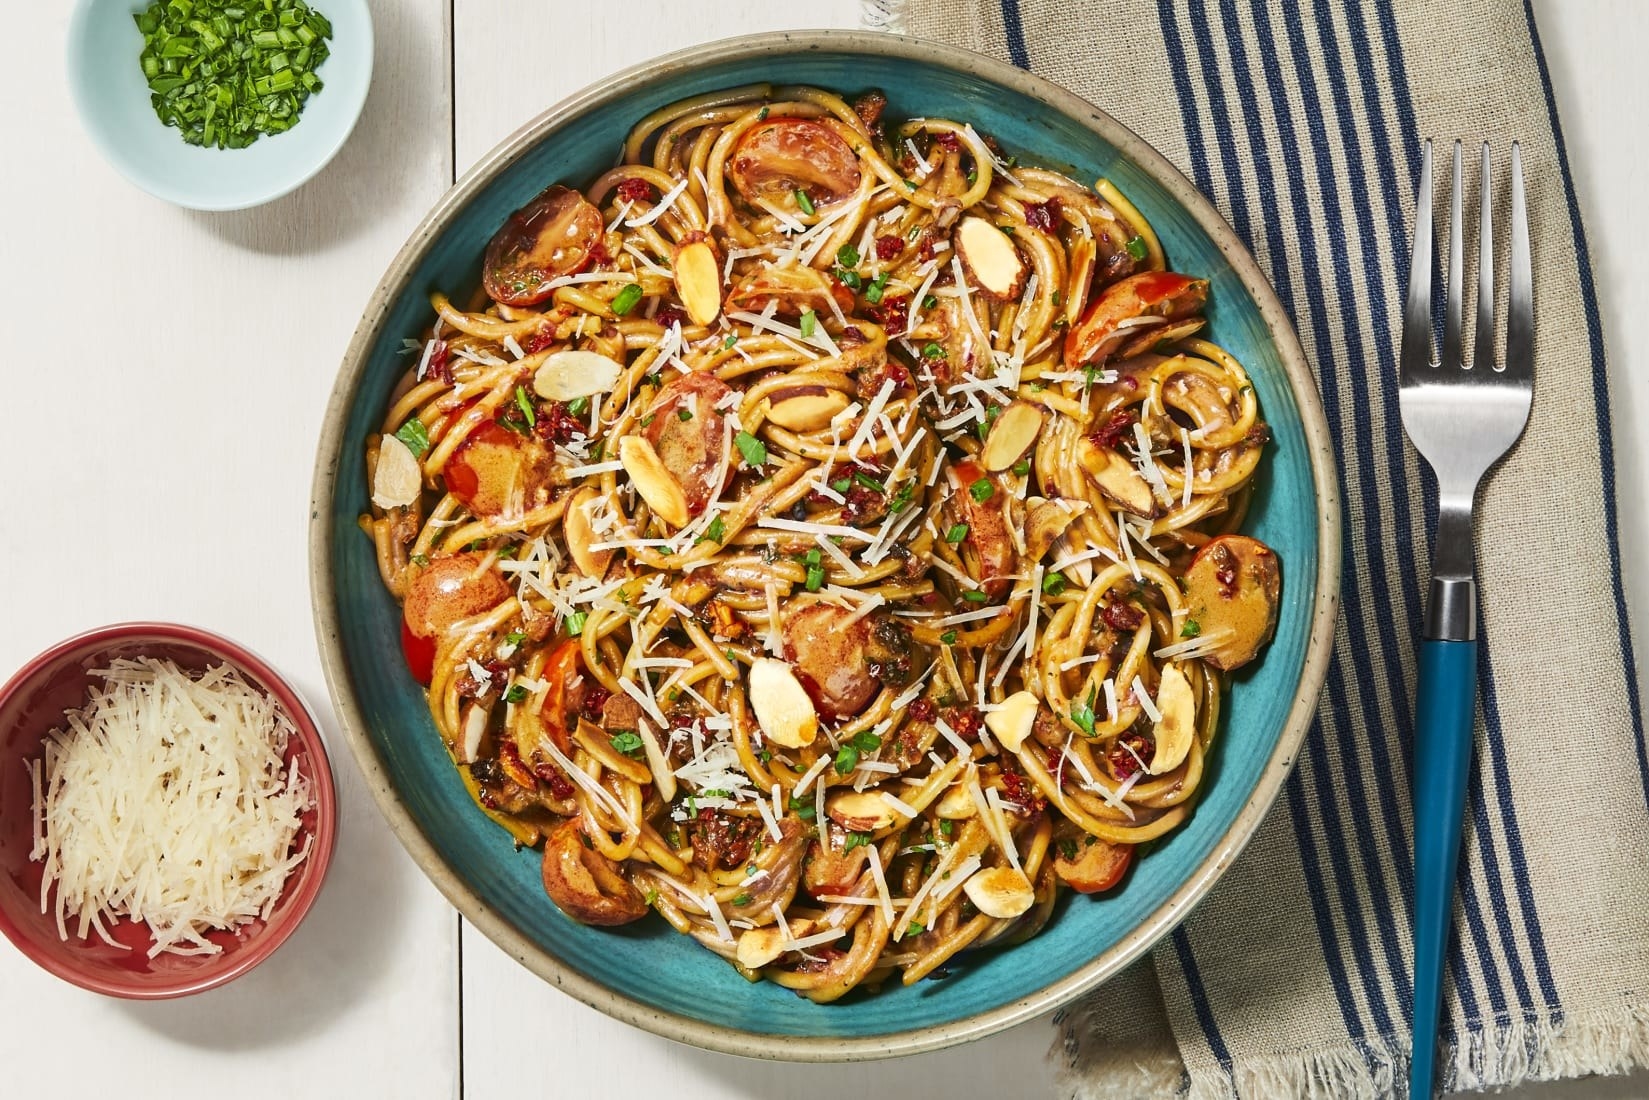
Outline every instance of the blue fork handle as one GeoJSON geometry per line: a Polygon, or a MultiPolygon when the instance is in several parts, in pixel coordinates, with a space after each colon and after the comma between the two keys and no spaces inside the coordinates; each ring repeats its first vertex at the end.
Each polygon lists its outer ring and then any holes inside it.
{"type": "Polygon", "coordinates": [[[1471,764],[1476,686],[1477,641],[1425,640],[1420,647],[1413,776],[1415,899],[1413,939],[1415,956],[1412,1060],[1409,1079],[1411,1100],[1431,1100],[1434,1090],[1436,1052],[1445,956],[1452,924],[1452,904],[1467,779],[1471,764]]]}

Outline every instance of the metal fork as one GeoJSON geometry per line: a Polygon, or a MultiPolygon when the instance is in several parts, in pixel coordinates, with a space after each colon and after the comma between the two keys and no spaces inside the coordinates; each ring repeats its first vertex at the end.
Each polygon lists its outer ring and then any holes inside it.
{"type": "Polygon", "coordinates": [[[1454,144],[1444,336],[1441,361],[1433,357],[1432,295],[1433,235],[1431,141],[1425,143],[1417,200],[1413,253],[1400,356],[1400,406],[1406,434],[1437,475],[1439,508],[1430,591],[1420,650],[1412,781],[1415,859],[1413,1046],[1409,1080],[1411,1100],[1430,1100],[1433,1094],[1440,999],[1467,779],[1473,748],[1477,645],[1472,509],[1476,490],[1487,469],[1513,447],[1527,423],[1532,398],[1533,346],[1532,272],[1521,155],[1517,142],[1511,148],[1510,268],[1504,363],[1494,363],[1494,306],[1493,227],[1489,145],[1482,146],[1479,228],[1479,284],[1473,349],[1465,345],[1461,144],[1454,144]]]}

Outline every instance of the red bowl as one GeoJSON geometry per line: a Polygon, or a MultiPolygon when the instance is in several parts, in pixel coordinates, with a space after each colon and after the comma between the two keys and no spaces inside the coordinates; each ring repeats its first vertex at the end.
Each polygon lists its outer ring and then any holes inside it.
{"type": "Polygon", "coordinates": [[[28,958],[64,980],[99,993],[131,999],[166,999],[200,992],[227,983],[265,960],[297,927],[319,893],[334,846],[337,819],[335,793],[327,756],[314,718],[297,692],[260,658],[235,643],[204,630],[175,624],[141,622],[111,625],[65,640],[28,662],[0,690],[0,929],[28,958]],[[298,842],[313,837],[309,856],[293,871],[268,921],[256,920],[231,932],[213,932],[206,937],[223,948],[216,955],[147,957],[154,940],[145,925],[122,919],[109,925],[113,937],[130,950],[108,946],[93,933],[86,939],[60,939],[53,914],[39,911],[43,865],[28,858],[32,843],[32,792],[26,762],[40,757],[46,733],[61,724],[64,711],[84,706],[92,672],[115,658],[166,658],[191,671],[227,662],[278,702],[297,730],[286,754],[309,783],[314,805],[303,817],[298,842]]]}

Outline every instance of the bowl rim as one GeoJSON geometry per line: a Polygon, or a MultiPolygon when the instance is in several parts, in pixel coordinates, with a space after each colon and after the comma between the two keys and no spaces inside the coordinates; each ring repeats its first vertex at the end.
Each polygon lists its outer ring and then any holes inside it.
{"type": "Polygon", "coordinates": [[[338,823],[336,788],[318,717],[301,692],[266,660],[246,646],[213,631],[185,624],[149,620],[120,622],[83,631],[52,645],[27,661],[0,686],[0,705],[31,684],[44,667],[75,652],[146,637],[194,646],[226,660],[257,679],[287,713],[311,760],[309,779],[315,806],[313,837],[305,877],[280,923],[267,924],[257,943],[238,952],[220,969],[204,968],[201,976],[183,975],[173,984],[136,986],[101,979],[66,965],[0,913],[0,931],[20,952],[49,973],[80,988],[121,999],[152,1001],[183,997],[223,986],[263,963],[281,947],[304,920],[322,890],[336,842],[338,823]]]}
{"type": "Polygon", "coordinates": [[[1316,383],[1289,316],[1241,239],[1196,187],[1159,152],[1107,113],[1075,94],[1024,70],[962,48],[880,31],[822,29],[767,32],[714,41],[660,56],[589,85],[533,118],[490,150],[438,201],[393,260],[370,299],[343,359],[325,414],[312,489],[310,535],[311,595],[323,670],[342,730],[379,808],[407,851],[460,914],[514,959],[561,990],[614,1018],[674,1040],[730,1055],[799,1062],[866,1060],[932,1051],[996,1033],[1070,1001],[1120,972],[1181,922],[1242,851],[1280,791],[1314,716],[1329,662],[1338,610],[1341,524],[1335,457],[1316,383]],[[395,793],[368,734],[341,646],[329,518],[347,420],[371,349],[393,302],[447,220],[543,138],[582,113],[628,94],[654,79],[659,69],[750,61],[774,52],[826,51],[921,62],[982,77],[1071,117],[1134,161],[1186,209],[1221,250],[1261,312],[1298,406],[1315,491],[1318,555],[1306,649],[1296,694],[1275,747],[1247,801],[1214,848],[1165,901],[1110,948],[1065,977],[1004,1005],[946,1023],[870,1036],[784,1036],[783,1041],[649,1007],[558,963],[478,898],[436,851],[395,793]]]}
{"type": "MultiPolygon", "coordinates": [[[[178,207],[210,213],[227,213],[255,208],[285,197],[315,178],[335,158],[354,132],[370,93],[375,53],[375,30],[368,0],[329,0],[333,4],[342,4],[357,9],[364,30],[357,53],[351,55],[353,62],[365,67],[359,93],[347,107],[347,121],[313,164],[269,189],[258,191],[255,195],[220,199],[190,200],[176,193],[154,178],[146,178],[138,168],[136,159],[126,155],[118,146],[105,140],[92,122],[97,113],[92,100],[82,91],[85,82],[82,44],[93,10],[109,0],[76,0],[65,38],[65,71],[70,95],[82,132],[103,159],[126,181],[151,196],[178,207]]],[[[144,0],[119,0],[123,5],[135,7],[144,0]]],[[[235,150],[216,150],[223,154],[235,150]]]]}

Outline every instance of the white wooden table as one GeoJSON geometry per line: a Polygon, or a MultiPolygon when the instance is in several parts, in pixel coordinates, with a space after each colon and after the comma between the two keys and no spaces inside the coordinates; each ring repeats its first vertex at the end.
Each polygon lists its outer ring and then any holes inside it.
{"type": "MultiPolygon", "coordinates": [[[[855,25],[859,0],[690,0],[638,9],[525,0],[375,0],[377,52],[374,86],[357,132],[337,160],[306,188],[262,210],[217,216],[178,211],[133,189],[100,160],[75,123],[62,71],[67,0],[6,5],[15,51],[0,73],[7,155],[0,177],[0,264],[9,490],[0,527],[0,675],[71,631],[144,616],[193,622],[227,632],[269,656],[327,713],[308,609],[305,516],[315,439],[335,368],[367,295],[410,230],[455,177],[526,118],[590,81],[656,54],[708,39],[767,28],[855,25]]],[[[952,1053],[850,1067],[801,1067],[749,1062],[681,1047],[614,1022],[538,981],[460,921],[405,855],[378,816],[334,727],[329,729],[343,804],[341,838],[326,890],[306,924],[270,962],[230,987],[179,1002],[131,1005],[80,992],[43,974],[5,944],[0,950],[0,1096],[277,1097],[392,1097],[403,1100],[604,1094],[767,1098],[1051,1095],[1053,1082],[1043,1060],[1053,1032],[1045,1019],[952,1053]]],[[[1642,507],[1649,454],[1649,351],[1627,339],[1631,308],[1649,300],[1649,220],[1640,198],[1649,177],[1649,135],[1610,120],[1649,116],[1649,82],[1634,43],[1649,34],[1649,7],[1626,0],[1563,4],[1541,0],[1539,8],[1586,210],[1614,360],[1626,558],[1641,567],[1649,539],[1642,507]]],[[[1515,1095],[1570,1100],[1643,1095],[1649,1079],[1528,1088],[1515,1095]]],[[[1649,568],[1627,578],[1636,607],[1649,607],[1649,568]]]]}

